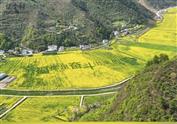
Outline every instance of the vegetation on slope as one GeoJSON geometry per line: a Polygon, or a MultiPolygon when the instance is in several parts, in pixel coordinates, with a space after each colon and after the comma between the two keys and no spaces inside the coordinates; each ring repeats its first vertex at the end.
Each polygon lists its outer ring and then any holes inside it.
{"type": "Polygon", "coordinates": [[[24,47],[29,47],[36,50],[44,50],[48,44],[53,44],[69,46],[79,45],[81,43],[97,43],[105,39],[109,39],[110,35],[114,29],[118,30],[121,28],[130,27],[134,26],[138,24],[146,24],[150,18],[152,19],[153,14],[149,12],[143,7],[139,5],[136,1],[128,0],[111,0],[113,1],[105,0],[96,0],[98,1],[90,0],[33,0],[16,0],[12,1],[6,0],[0,0],[0,22],[1,26],[0,28],[0,32],[4,34],[9,39],[8,41],[12,44],[8,44],[6,48],[0,45],[0,49],[7,49],[16,47],[21,45],[24,47]],[[114,22],[119,23],[119,25],[113,25],[114,22]]]}
{"type": "Polygon", "coordinates": [[[88,114],[87,114],[80,119],[82,121],[138,121],[177,121],[177,104],[176,106],[177,100],[177,65],[177,58],[174,58],[176,59],[167,62],[163,62],[160,64],[154,64],[145,68],[146,69],[139,74],[132,80],[128,83],[122,91],[118,92],[117,97],[111,102],[105,102],[105,105],[98,109],[93,111],[88,114]]]}

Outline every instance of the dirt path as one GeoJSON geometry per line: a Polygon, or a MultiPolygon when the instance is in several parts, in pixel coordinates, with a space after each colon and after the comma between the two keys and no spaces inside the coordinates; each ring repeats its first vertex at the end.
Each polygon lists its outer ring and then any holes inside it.
{"type": "Polygon", "coordinates": [[[18,101],[10,108],[2,114],[0,116],[0,120],[2,118],[7,114],[18,106],[22,103],[28,98],[26,96],[22,98],[18,101]]]}

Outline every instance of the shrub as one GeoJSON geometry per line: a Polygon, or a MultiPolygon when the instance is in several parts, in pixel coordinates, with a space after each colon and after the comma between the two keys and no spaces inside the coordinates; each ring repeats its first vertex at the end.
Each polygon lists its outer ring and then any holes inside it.
{"type": "Polygon", "coordinates": [[[160,54],[159,56],[155,55],[153,59],[147,62],[146,66],[150,66],[155,64],[159,64],[169,60],[169,59],[168,55],[164,54],[160,54]]]}

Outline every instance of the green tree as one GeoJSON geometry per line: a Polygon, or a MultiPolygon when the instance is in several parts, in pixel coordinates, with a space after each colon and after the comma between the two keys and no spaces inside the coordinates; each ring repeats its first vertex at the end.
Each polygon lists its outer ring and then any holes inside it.
{"type": "Polygon", "coordinates": [[[7,50],[11,48],[12,48],[13,44],[11,40],[7,37],[6,36],[5,34],[0,33],[0,49],[7,50]]]}

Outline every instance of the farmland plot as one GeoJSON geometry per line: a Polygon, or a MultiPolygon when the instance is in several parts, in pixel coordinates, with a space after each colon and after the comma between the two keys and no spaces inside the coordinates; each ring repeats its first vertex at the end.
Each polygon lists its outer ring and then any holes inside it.
{"type": "Polygon", "coordinates": [[[132,74],[140,67],[142,66],[137,59],[117,53],[114,53],[114,50],[94,50],[96,51],[79,52],[67,53],[53,56],[49,56],[35,55],[34,57],[14,58],[9,58],[7,62],[1,64],[0,71],[14,76],[17,78],[14,82],[10,84],[8,88],[29,89],[43,89],[47,90],[67,88],[79,88],[98,87],[107,85],[115,83],[120,81],[132,74]],[[127,67],[133,67],[130,70],[126,70],[127,67]],[[129,61],[134,61],[133,64],[129,61]]]}
{"type": "Polygon", "coordinates": [[[47,97],[41,98],[43,97],[33,98],[29,98],[22,104],[12,111],[2,119],[2,123],[8,123],[13,122],[17,123],[21,122],[25,123],[29,121],[29,119],[31,123],[40,122],[42,123],[47,122],[56,122],[73,121],[77,119],[77,117],[80,117],[86,113],[91,110],[93,110],[100,106],[100,105],[104,103],[104,101],[109,100],[107,99],[113,100],[113,95],[106,95],[102,96],[91,96],[93,97],[88,96],[84,98],[84,102],[82,107],[79,106],[80,102],[80,97],[75,96],[73,97],[68,96],[66,97],[47,97]]]}
{"type": "Polygon", "coordinates": [[[139,38],[139,41],[152,43],[159,44],[169,45],[172,46],[177,45],[177,8],[172,8],[174,9],[169,9],[164,16],[164,20],[162,22],[158,23],[157,23],[156,27],[153,28],[149,31],[139,38]]]}

